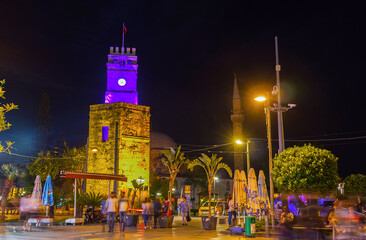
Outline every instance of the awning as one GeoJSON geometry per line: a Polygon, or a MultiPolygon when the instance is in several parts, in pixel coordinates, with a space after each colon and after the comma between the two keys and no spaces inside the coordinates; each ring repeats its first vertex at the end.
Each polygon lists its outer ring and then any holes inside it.
{"type": "Polygon", "coordinates": [[[60,171],[60,177],[67,178],[87,179],[91,179],[110,180],[115,180],[120,181],[127,182],[127,177],[124,175],[105,174],[103,173],[92,173],[78,172],[64,171],[60,171]]]}

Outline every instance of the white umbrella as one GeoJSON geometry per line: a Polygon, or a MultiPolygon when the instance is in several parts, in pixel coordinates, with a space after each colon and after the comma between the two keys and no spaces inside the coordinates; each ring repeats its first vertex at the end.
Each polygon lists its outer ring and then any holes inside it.
{"type": "Polygon", "coordinates": [[[239,204],[240,188],[240,182],[239,184],[240,178],[240,172],[239,170],[235,170],[234,174],[234,178],[233,193],[233,202],[234,206],[237,206],[239,204]]]}
{"type": "Polygon", "coordinates": [[[247,186],[247,181],[245,172],[242,170],[239,174],[238,172],[239,177],[238,188],[238,195],[238,224],[242,223],[241,222],[240,215],[241,210],[245,209],[247,198],[246,188],[247,186]]]}
{"type": "Polygon", "coordinates": [[[253,215],[259,213],[260,208],[258,200],[258,192],[257,181],[255,173],[253,168],[251,168],[249,172],[248,181],[248,200],[249,214],[253,215]]]}
{"type": "Polygon", "coordinates": [[[242,170],[240,174],[240,190],[241,188],[240,195],[240,205],[244,207],[246,206],[247,200],[247,180],[246,175],[244,170],[242,170]]]}
{"type": "Polygon", "coordinates": [[[31,198],[30,199],[31,207],[32,205],[33,209],[37,209],[41,206],[42,188],[42,184],[41,179],[39,175],[37,175],[34,184],[34,186],[31,198]]]}
{"type": "Polygon", "coordinates": [[[270,207],[268,193],[266,185],[264,172],[261,170],[260,169],[258,180],[258,198],[260,206],[263,206],[263,209],[270,209],[270,207]]]}

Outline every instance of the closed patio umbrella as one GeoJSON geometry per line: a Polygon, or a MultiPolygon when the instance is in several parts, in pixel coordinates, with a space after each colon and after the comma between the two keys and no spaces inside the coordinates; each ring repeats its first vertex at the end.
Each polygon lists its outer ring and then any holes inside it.
{"type": "Polygon", "coordinates": [[[270,209],[270,205],[269,200],[268,193],[265,180],[264,172],[261,170],[260,169],[258,180],[258,199],[262,210],[265,210],[270,209]]]}
{"type": "Polygon", "coordinates": [[[233,193],[233,200],[234,206],[238,206],[240,199],[240,172],[239,170],[235,170],[234,174],[234,178],[233,193]]]}
{"type": "Polygon", "coordinates": [[[260,208],[258,198],[258,194],[257,179],[253,168],[251,168],[249,172],[248,181],[248,214],[250,215],[254,215],[259,213],[260,208]]]}
{"type": "Polygon", "coordinates": [[[48,174],[44,187],[42,197],[42,205],[47,207],[46,215],[48,218],[48,207],[54,205],[53,192],[51,176],[49,175],[48,174]]]}
{"type": "Polygon", "coordinates": [[[40,208],[41,204],[42,190],[42,184],[41,180],[40,175],[37,175],[35,180],[34,182],[34,186],[33,191],[31,197],[29,201],[30,201],[30,205],[32,210],[36,210],[40,208]]]}

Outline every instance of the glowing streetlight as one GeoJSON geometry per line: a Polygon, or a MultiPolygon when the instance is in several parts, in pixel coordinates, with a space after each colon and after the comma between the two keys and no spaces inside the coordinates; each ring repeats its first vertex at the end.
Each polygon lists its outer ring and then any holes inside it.
{"type": "MultiPolygon", "coordinates": [[[[250,164],[249,149],[249,145],[250,141],[251,140],[247,139],[246,144],[247,152],[246,150],[247,158],[247,176],[249,176],[250,164]]],[[[245,144],[239,139],[234,142],[239,145],[245,144]]]]}
{"type": "Polygon", "coordinates": [[[274,210],[274,190],[273,186],[272,169],[272,150],[271,131],[271,126],[270,111],[271,109],[266,98],[262,96],[255,98],[256,101],[261,102],[265,102],[264,107],[264,111],[266,118],[267,138],[268,142],[269,160],[269,170],[270,190],[270,195],[271,213],[272,229],[274,229],[274,214],[273,216],[274,210]]]}
{"type": "Polygon", "coordinates": [[[91,151],[94,152],[98,152],[98,149],[96,148],[92,148],[91,151]]]}
{"type": "Polygon", "coordinates": [[[267,100],[264,96],[258,96],[260,97],[256,97],[254,100],[259,102],[263,102],[267,100]]]}
{"type": "Polygon", "coordinates": [[[236,140],[235,143],[240,145],[244,143],[240,140],[236,140]]]}

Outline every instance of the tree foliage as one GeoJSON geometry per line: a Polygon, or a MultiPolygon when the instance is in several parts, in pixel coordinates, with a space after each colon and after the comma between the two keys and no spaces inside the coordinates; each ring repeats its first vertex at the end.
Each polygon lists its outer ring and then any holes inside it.
{"type": "Polygon", "coordinates": [[[133,212],[133,208],[134,206],[137,193],[138,190],[141,190],[144,184],[145,183],[138,183],[136,179],[133,179],[131,182],[133,187],[130,191],[128,195],[132,194],[131,205],[131,213],[133,212]]]}
{"type": "Polygon", "coordinates": [[[21,170],[17,167],[11,164],[3,164],[1,167],[1,171],[5,178],[4,186],[2,192],[2,197],[1,202],[2,212],[1,219],[4,220],[5,218],[5,208],[7,204],[7,200],[9,192],[12,187],[15,187],[14,179],[22,174],[22,170],[21,170]]]}
{"type": "MultiPolygon", "coordinates": [[[[18,109],[18,106],[13,104],[14,103],[0,103],[0,132],[9,129],[11,126],[11,124],[6,120],[5,115],[8,112],[15,109],[18,109]]],[[[0,142],[0,153],[8,151],[9,152],[13,142],[7,141],[5,141],[5,146],[3,145],[1,141],[0,142]]],[[[4,79],[0,81],[0,98],[5,99],[5,94],[4,87],[5,81],[4,79]]]]}
{"type": "Polygon", "coordinates": [[[351,174],[351,175],[346,177],[344,180],[344,190],[346,194],[353,194],[362,195],[366,195],[366,175],[360,174],[351,174]]]}
{"type": "Polygon", "coordinates": [[[75,148],[70,148],[66,147],[66,149],[61,153],[56,153],[56,154],[49,152],[40,152],[38,158],[36,159],[27,166],[30,175],[37,176],[35,175],[40,175],[42,180],[46,179],[47,175],[51,175],[52,180],[58,177],[61,170],[69,171],[73,171],[80,172],[84,170],[85,163],[86,153],[85,147],[75,148]]]}
{"type": "Polygon", "coordinates": [[[155,174],[153,170],[151,174],[150,172],[150,196],[154,197],[153,198],[157,197],[156,193],[160,193],[162,198],[164,199],[168,197],[169,185],[169,179],[167,178],[160,177],[155,174]]]}
{"type": "Polygon", "coordinates": [[[212,187],[215,176],[219,169],[225,169],[231,178],[232,176],[232,171],[230,167],[226,164],[221,162],[223,158],[219,156],[218,158],[216,154],[214,154],[210,157],[209,158],[206,154],[202,153],[202,156],[195,159],[191,162],[188,165],[188,169],[193,170],[195,166],[199,166],[203,168],[206,174],[208,182],[208,190],[209,210],[208,217],[211,217],[211,197],[212,187]]]}
{"type": "Polygon", "coordinates": [[[324,149],[317,148],[309,144],[300,147],[296,146],[285,149],[281,154],[276,156],[273,161],[273,178],[275,186],[279,191],[292,193],[295,192],[314,192],[323,193],[332,192],[336,190],[337,183],[339,182],[338,169],[337,163],[338,158],[329,151],[324,149]]]}
{"type": "MultiPolygon", "coordinates": [[[[168,168],[170,176],[169,188],[168,197],[169,201],[169,205],[168,209],[170,209],[171,202],[170,202],[172,195],[172,189],[174,185],[175,179],[180,169],[183,164],[187,163],[187,158],[185,157],[183,152],[181,152],[181,146],[180,146],[175,150],[171,148],[170,151],[164,151],[163,154],[162,163],[168,168]]],[[[170,211],[167,212],[170,213],[170,211]]]]}

